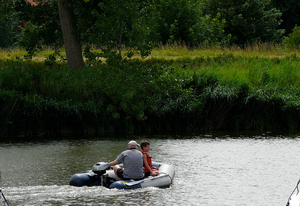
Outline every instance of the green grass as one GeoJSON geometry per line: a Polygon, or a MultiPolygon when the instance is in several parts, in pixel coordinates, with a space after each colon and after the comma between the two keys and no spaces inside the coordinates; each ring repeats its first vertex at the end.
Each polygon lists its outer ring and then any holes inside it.
{"type": "MultiPolygon", "coordinates": [[[[28,53],[23,49],[17,48],[5,49],[1,49],[0,47],[0,59],[4,60],[5,59],[9,59],[24,58],[24,56],[28,53]]],[[[45,48],[44,50],[37,52],[36,51],[34,58],[33,56],[33,60],[38,61],[44,61],[49,55],[53,54],[54,51],[53,50],[49,48],[45,48]]],[[[61,55],[66,56],[65,51],[61,51],[61,55]]]]}
{"type": "MultiPolygon", "coordinates": [[[[223,54],[225,52],[233,54],[234,56],[249,57],[261,57],[276,58],[280,58],[292,55],[300,55],[300,50],[287,49],[280,44],[268,43],[255,43],[257,44],[248,45],[243,48],[237,46],[223,47],[208,46],[208,47],[189,48],[185,45],[177,44],[165,45],[161,45],[155,48],[147,59],[156,58],[173,59],[185,57],[193,58],[198,57],[205,57],[209,56],[212,57],[223,54]]],[[[0,49],[0,59],[13,59],[17,57],[23,57],[26,53],[26,51],[18,48],[13,49],[0,49]]],[[[54,52],[49,48],[45,48],[41,51],[36,53],[34,59],[42,61],[48,56],[54,52]]],[[[61,55],[65,56],[65,51],[61,50],[61,55]]]]}
{"type": "Polygon", "coordinates": [[[0,49],[0,59],[16,59],[17,57],[21,57],[25,55],[26,53],[26,51],[24,50],[18,49],[14,48],[16,49],[0,49]]]}
{"type": "Polygon", "coordinates": [[[177,44],[173,45],[162,45],[154,49],[151,54],[150,57],[168,58],[189,57],[193,58],[196,57],[214,56],[219,55],[225,52],[230,53],[236,56],[247,57],[267,57],[271,58],[280,57],[284,57],[295,53],[295,54],[299,55],[299,50],[293,50],[285,49],[282,45],[269,43],[257,43],[259,44],[248,45],[243,48],[237,46],[223,47],[213,47],[215,46],[193,48],[191,49],[184,45],[177,44]]]}

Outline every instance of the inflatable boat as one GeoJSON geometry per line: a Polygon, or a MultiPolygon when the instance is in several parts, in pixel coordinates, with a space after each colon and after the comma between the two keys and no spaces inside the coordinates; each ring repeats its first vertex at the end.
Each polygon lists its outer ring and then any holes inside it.
{"type": "Polygon", "coordinates": [[[89,171],[77,173],[71,176],[69,183],[70,185],[79,187],[84,186],[103,186],[109,188],[126,189],[130,189],[150,187],[157,187],[161,188],[168,187],[172,184],[175,174],[175,171],[172,165],[161,163],[153,162],[152,165],[159,168],[159,176],[150,176],[141,180],[137,181],[131,180],[118,180],[112,168],[105,162],[98,162],[93,166],[92,170],[87,170],[89,171]]]}

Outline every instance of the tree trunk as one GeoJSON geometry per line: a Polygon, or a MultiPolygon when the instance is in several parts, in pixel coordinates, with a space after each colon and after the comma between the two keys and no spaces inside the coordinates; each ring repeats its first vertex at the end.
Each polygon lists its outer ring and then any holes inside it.
{"type": "Polygon", "coordinates": [[[72,7],[72,0],[58,0],[58,5],[60,22],[63,36],[63,38],[66,54],[68,65],[71,68],[75,69],[79,69],[84,67],[84,63],[82,54],[82,50],[80,42],[78,38],[77,37],[77,30],[75,22],[75,19],[72,7]]]}

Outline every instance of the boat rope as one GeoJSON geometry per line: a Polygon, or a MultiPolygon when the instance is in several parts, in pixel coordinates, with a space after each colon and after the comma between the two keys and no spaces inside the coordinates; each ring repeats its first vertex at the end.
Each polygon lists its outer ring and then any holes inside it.
{"type": "Polygon", "coordinates": [[[296,197],[299,193],[299,188],[300,178],[295,188],[289,197],[288,201],[286,205],[287,206],[291,205],[289,203],[290,199],[291,201],[291,197],[294,193],[296,189],[297,190],[296,197]]]}

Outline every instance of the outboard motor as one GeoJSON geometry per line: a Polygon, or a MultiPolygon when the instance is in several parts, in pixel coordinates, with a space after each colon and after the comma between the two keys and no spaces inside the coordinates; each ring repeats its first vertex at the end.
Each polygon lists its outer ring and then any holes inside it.
{"type": "Polygon", "coordinates": [[[116,181],[112,178],[108,177],[109,176],[105,173],[110,169],[110,167],[109,163],[105,162],[98,162],[93,166],[92,170],[91,170],[84,172],[73,174],[69,181],[69,184],[73,186],[79,186],[77,187],[86,186],[93,186],[100,185],[105,186],[109,184],[111,184],[111,182],[116,181]]]}
{"type": "Polygon", "coordinates": [[[103,175],[110,167],[109,163],[105,162],[99,162],[95,164],[92,169],[93,172],[99,175],[103,175]]]}
{"type": "MultiPolygon", "coordinates": [[[[109,187],[112,183],[116,181],[117,180],[111,177],[110,177],[108,173],[112,172],[107,170],[111,169],[109,163],[103,162],[98,162],[93,166],[92,171],[98,175],[99,176],[101,176],[101,181],[100,185],[107,187],[109,187]]],[[[113,174],[114,174],[113,170],[112,173],[113,174]]]]}

